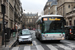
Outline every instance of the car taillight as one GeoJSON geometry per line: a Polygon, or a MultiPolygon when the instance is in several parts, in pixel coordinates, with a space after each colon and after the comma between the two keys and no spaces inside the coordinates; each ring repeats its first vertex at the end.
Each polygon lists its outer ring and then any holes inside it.
{"type": "Polygon", "coordinates": [[[70,33],[71,35],[71,31],[72,31],[70,28],[70,33]]]}

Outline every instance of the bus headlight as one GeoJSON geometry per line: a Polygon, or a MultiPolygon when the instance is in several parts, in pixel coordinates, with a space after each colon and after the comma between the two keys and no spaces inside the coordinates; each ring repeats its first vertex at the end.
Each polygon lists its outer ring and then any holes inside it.
{"type": "Polygon", "coordinates": [[[47,37],[45,36],[44,36],[45,38],[47,37]]]}
{"type": "Polygon", "coordinates": [[[46,38],[46,35],[43,35],[41,36],[46,38]]]}

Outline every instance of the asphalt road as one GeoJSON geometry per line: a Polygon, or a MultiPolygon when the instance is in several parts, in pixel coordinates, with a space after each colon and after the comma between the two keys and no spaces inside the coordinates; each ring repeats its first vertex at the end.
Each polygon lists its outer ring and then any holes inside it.
{"type": "Polygon", "coordinates": [[[12,50],[75,50],[75,40],[62,40],[59,42],[54,41],[50,41],[40,42],[40,41],[36,39],[35,35],[35,31],[30,31],[34,34],[32,34],[33,36],[32,37],[33,39],[32,44],[30,43],[17,44],[16,46],[11,49],[12,50]]]}

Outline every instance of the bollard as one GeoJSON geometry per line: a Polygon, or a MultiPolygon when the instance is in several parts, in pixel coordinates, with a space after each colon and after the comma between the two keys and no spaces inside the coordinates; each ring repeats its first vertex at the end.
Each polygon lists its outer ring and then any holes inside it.
{"type": "Polygon", "coordinates": [[[14,33],[13,31],[13,37],[17,36],[16,35],[15,31],[14,33]]]}

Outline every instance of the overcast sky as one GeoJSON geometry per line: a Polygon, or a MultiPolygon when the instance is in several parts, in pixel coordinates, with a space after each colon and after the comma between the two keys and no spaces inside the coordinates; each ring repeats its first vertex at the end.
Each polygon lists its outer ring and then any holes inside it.
{"type": "Polygon", "coordinates": [[[23,10],[26,10],[23,12],[28,13],[28,12],[31,13],[32,12],[33,13],[37,13],[38,11],[39,16],[43,10],[44,7],[47,1],[48,0],[19,0],[21,1],[23,10]]]}

